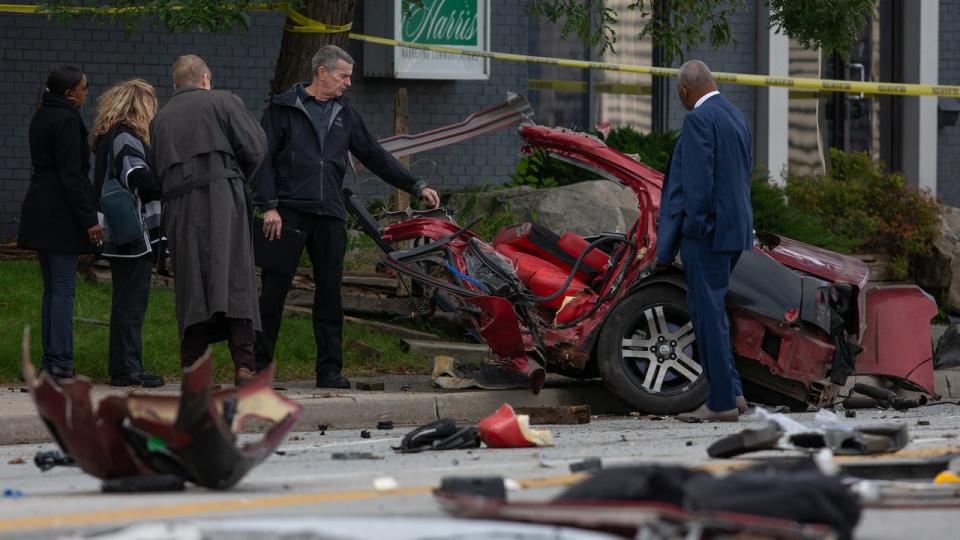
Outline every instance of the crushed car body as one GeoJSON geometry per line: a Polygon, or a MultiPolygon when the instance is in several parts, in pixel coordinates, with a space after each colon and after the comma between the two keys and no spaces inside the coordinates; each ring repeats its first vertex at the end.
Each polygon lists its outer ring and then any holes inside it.
{"type": "MultiPolygon", "coordinates": [[[[344,192],[348,209],[385,252],[384,266],[418,281],[432,306],[466,317],[496,355],[499,368],[526,376],[535,393],[543,384],[546,370],[581,378],[600,376],[609,390],[635,409],[654,414],[673,414],[694,409],[706,399],[707,383],[696,353],[696,341],[686,304],[684,275],[679,261],[665,268],[654,265],[663,174],[614,149],[593,135],[535,124],[523,97],[511,94],[506,104],[488,109],[491,121],[484,121],[485,110],[470,116],[470,123],[478,126],[518,124],[525,155],[537,150],[630,189],[636,196],[640,216],[626,234],[610,233],[585,238],[568,231],[560,235],[534,222],[503,228],[489,244],[442,213],[411,213],[382,227],[351,192],[344,192]],[[417,247],[396,250],[398,243],[417,247]]],[[[733,273],[727,303],[734,351],[738,367],[754,400],[788,405],[797,410],[833,403],[850,374],[868,374],[891,378],[904,388],[933,394],[932,347],[928,323],[936,313],[936,303],[915,285],[868,288],[869,270],[861,260],[775,235],[757,232],[753,250],[745,253],[733,273]]],[[[404,155],[439,147],[442,128],[423,134],[423,147],[418,147],[419,134],[402,137],[404,155]]],[[[449,143],[467,139],[462,122],[449,143]]]]}
{"type": "Polygon", "coordinates": [[[266,459],[283,440],[300,415],[302,407],[272,390],[273,367],[242,387],[211,391],[213,366],[210,351],[184,372],[180,395],[138,393],[104,397],[95,411],[90,396],[91,382],[81,377],[57,381],[43,371],[37,376],[30,361],[26,336],[24,342],[23,373],[40,416],[63,451],[86,473],[103,480],[170,475],[210,489],[226,489],[235,485],[254,467],[266,459]],[[265,423],[263,436],[256,442],[241,443],[236,436],[249,420],[265,423]]]}

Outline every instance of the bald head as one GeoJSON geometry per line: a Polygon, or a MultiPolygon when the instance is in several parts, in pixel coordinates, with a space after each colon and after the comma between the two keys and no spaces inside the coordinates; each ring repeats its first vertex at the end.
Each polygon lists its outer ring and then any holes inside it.
{"type": "Polygon", "coordinates": [[[178,88],[182,86],[193,86],[210,89],[211,73],[207,65],[201,57],[194,55],[182,55],[175,62],[172,69],[172,75],[174,87],[178,88]]]}
{"type": "Polygon", "coordinates": [[[681,100],[687,110],[693,110],[694,106],[699,98],[708,93],[717,89],[710,70],[706,64],[698,60],[691,60],[684,63],[680,68],[678,76],[678,93],[681,100]]]}

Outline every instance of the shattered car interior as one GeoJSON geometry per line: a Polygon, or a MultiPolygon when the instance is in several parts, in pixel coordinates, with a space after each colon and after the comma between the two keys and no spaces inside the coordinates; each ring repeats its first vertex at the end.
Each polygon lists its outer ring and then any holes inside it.
{"type": "MultiPolygon", "coordinates": [[[[685,281],[679,261],[665,268],[654,264],[663,174],[610,147],[596,136],[537,124],[525,98],[511,94],[505,103],[474,114],[461,123],[419,134],[393,137],[381,141],[398,158],[460,141],[518,123],[524,154],[537,150],[627,188],[636,198],[640,216],[626,234],[608,232],[585,238],[570,231],[558,233],[536,223],[523,223],[502,229],[490,244],[452,220],[449,212],[413,212],[383,227],[348,189],[344,191],[347,208],[382,249],[384,266],[417,282],[433,307],[465,317],[498,358],[493,361],[500,370],[525,378],[535,393],[543,386],[547,371],[578,378],[601,377],[610,392],[637,410],[654,414],[674,414],[694,409],[705,400],[707,385],[685,299],[685,281]]],[[[861,260],[772,234],[756,232],[753,251],[745,252],[733,273],[727,303],[734,353],[748,399],[800,409],[832,403],[850,375],[876,375],[903,389],[933,394],[932,342],[928,325],[937,312],[936,303],[916,285],[868,286],[869,270],[861,260]]]]}

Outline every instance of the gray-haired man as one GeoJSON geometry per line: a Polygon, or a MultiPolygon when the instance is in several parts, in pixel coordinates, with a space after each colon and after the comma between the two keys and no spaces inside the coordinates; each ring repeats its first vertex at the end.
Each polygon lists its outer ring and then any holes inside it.
{"type": "MultiPolygon", "coordinates": [[[[273,96],[261,122],[269,141],[268,153],[253,181],[255,203],[263,212],[263,234],[270,240],[280,237],[283,225],[304,232],[306,249],[314,269],[315,291],[313,311],[314,332],[317,348],[316,387],[349,388],[349,381],[342,376],[342,317],[341,287],[346,240],[344,203],[341,192],[349,151],[368,169],[394,186],[409,192],[431,207],[440,204],[437,192],[413,176],[391,155],[383,149],[343,93],[351,84],[354,61],[348,53],[335,45],[321,47],[311,60],[312,78],[310,83],[298,83],[284,93],[273,96]]],[[[256,350],[257,369],[262,369],[272,362],[283,312],[283,305],[296,268],[292,267],[285,272],[263,270],[260,302],[263,330],[257,337],[256,350]]]]}

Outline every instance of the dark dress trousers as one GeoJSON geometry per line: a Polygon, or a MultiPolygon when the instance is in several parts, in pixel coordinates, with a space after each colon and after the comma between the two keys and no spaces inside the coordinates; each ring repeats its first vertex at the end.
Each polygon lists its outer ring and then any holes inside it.
{"type": "Polygon", "coordinates": [[[697,354],[709,381],[708,408],[714,411],[735,409],[735,396],[742,394],[742,384],[734,365],[725,302],[731,273],[743,250],[752,249],[752,211],[750,199],[751,157],[751,136],[744,114],[720,94],[710,97],[687,115],[673,156],[661,204],[657,246],[657,260],[668,265],[680,252],[687,283],[687,301],[696,336],[697,354]]]}

